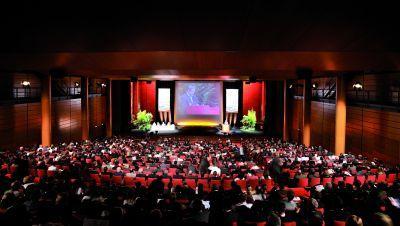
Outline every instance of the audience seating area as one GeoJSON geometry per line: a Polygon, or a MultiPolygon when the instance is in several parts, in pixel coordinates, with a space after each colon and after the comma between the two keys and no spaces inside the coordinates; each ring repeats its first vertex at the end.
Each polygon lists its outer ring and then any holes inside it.
{"type": "Polygon", "coordinates": [[[336,156],[321,147],[305,147],[301,145],[264,138],[249,138],[232,141],[228,139],[208,139],[188,137],[174,138],[169,137],[138,139],[130,137],[116,137],[109,139],[57,145],[49,147],[25,147],[0,153],[1,174],[0,191],[2,198],[0,205],[0,222],[25,225],[40,224],[77,225],[235,225],[345,225],[350,217],[356,215],[362,218],[365,225],[374,225],[381,215],[387,216],[394,224],[399,224],[400,176],[399,166],[387,166],[377,159],[368,160],[364,156],[348,154],[336,156]]]}

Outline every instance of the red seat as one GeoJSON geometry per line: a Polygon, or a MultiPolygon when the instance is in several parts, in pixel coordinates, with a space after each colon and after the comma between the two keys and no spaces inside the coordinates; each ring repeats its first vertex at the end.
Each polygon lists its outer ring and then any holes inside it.
{"type": "Polygon", "coordinates": [[[175,175],[176,173],[177,168],[169,168],[168,171],[169,174],[175,175]]]}
{"type": "Polygon", "coordinates": [[[110,183],[111,182],[111,178],[109,174],[105,174],[101,175],[101,182],[104,183],[110,183]]]}
{"type": "Polygon", "coordinates": [[[247,183],[250,187],[251,186],[252,189],[256,189],[257,186],[258,188],[259,182],[258,177],[254,176],[256,177],[252,177],[248,179],[247,183]]]}
{"type": "Polygon", "coordinates": [[[374,175],[368,175],[367,180],[368,182],[372,181],[370,182],[375,182],[376,180],[376,176],[374,175]]]}
{"type": "Polygon", "coordinates": [[[324,177],[322,180],[322,185],[324,186],[328,183],[332,183],[332,178],[328,177],[324,177]]]}
{"type": "Polygon", "coordinates": [[[246,182],[245,180],[239,180],[241,179],[235,181],[238,186],[240,186],[242,191],[247,191],[246,182]]]}
{"type": "Polygon", "coordinates": [[[308,178],[299,178],[299,180],[297,186],[298,187],[302,187],[303,188],[308,187],[308,178]]]}
{"type": "Polygon", "coordinates": [[[194,179],[185,179],[186,184],[191,188],[195,190],[197,186],[196,184],[196,180],[194,179]]]}
{"type": "Polygon", "coordinates": [[[131,188],[135,186],[135,178],[126,176],[124,178],[124,185],[131,188]]]}
{"type": "Polygon", "coordinates": [[[113,176],[112,179],[113,184],[117,185],[121,185],[122,183],[122,176],[113,176]]]}
{"type": "Polygon", "coordinates": [[[47,176],[50,177],[54,177],[56,172],[57,171],[48,170],[47,172],[47,176]]]}
{"type": "Polygon", "coordinates": [[[38,169],[37,172],[37,176],[40,178],[44,177],[45,175],[46,177],[46,171],[43,169],[38,169]]]}
{"type": "Polygon", "coordinates": [[[151,183],[156,180],[156,178],[152,178],[151,177],[147,178],[147,187],[150,186],[151,183]]]}
{"type": "Polygon", "coordinates": [[[341,181],[343,181],[343,177],[335,177],[333,183],[336,184],[337,184],[341,181]]]}
{"type": "MultiPolygon", "coordinates": [[[[10,173],[12,174],[16,171],[17,167],[17,166],[13,164],[13,165],[10,166],[10,173]]],[[[5,167],[6,170],[8,168],[6,167],[5,167]]],[[[5,165],[7,166],[7,164],[5,165]]]]}
{"type": "Polygon", "coordinates": [[[208,179],[202,178],[200,179],[198,179],[197,185],[198,185],[202,184],[203,186],[203,190],[208,192],[209,190],[210,192],[209,182],[208,184],[208,179]]]}
{"type": "Polygon", "coordinates": [[[305,188],[298,187],[296,188],[289,188],[284,190],[292,190],[294,192],[295,196],[300,197],[307,197],[307,199],[310,195],[310,192],[305,189],[305,188]]]}
{"type": "Polygon", "coordinates": [[[282,225],[285,226],[296,226],[297,225],[295,221],[290,221],[292,222],[283,222],[282,225]]]}
{"type": "Polygon", "coordinates": [[[170,178],[163,178],[162,181],[164,185],[164,189],[168,189],[169,181],[170,183],[170,178]]]}
{"type": "Polygon", "coordinates": [[[143,186],[147,186],[146,182],[146,178],[144,177],[136,177],[135,179],[135,183],[138,182],[143,186]]]}
{"type": "Polygon", "coordinates": [[[95,181],[96,185],[100,185],[101,184],[101,180],[99,174],[90,174],[90,177],[95,181]]]}
{"type": "Polygon", "coordinates": [[[344,221],[337,221],[335,220],[333,224],[333,226],[345,226],[346,224],[346,222],[344,221]]]}
{"type": "Polygon", "coordinates": [[[232,188],[231,184],[233,180],[231,179],[224,179],[223,182],[223,189],[226,190],[231,190],[232,188]]]}
{"type": "Polygon", "coordinates": [[[273,179],[262,179],[261,182],[262,185],[266,185],[268,193],[270,191],[271,191],[274,185],[274,183],[273,179]]]}
{"type": "Polygon", "coordinates": [[[376,174],[378,171],[378,169],[374,168],[372,169],[370,169],[370,171],[372,174],[376,174]]]}
{"type": "Polygon", "coordinates": [[[34,179],[34,183],[38,184],[39,182],[40,184],[40,178],[39,177],[35,177],[34,179]]]}
{"type": "Polygon", "coordinates": [[[378,174],[376,181],[376,183],[385,183],[386,181],[386,174],[378,174]]]}
{"type": "Polygon", "coordinates": [[[321,184],[321,179],[319,178],[311,178],[310,181],[310,187],[311,187],[321,184]]]}
{"type": "Polygon", "coordinates": [[[244,226],[248,225],[251,226],[249,225],[255,226],[253,225],[260,226],[266,226],[267,224],[267,222],[265,221],[261,221],[263,222],[245,222],[240,225],[244,225],[244,226]]]}
{"type": "Polygon", "coordinates": [[[183,185],[183,180],[181,179],[172,179],[172,183],[173,187],[179,186],[178,185],[182,187],[183,185]]]}
{"type": "Polygon", "coordinates": [[[358,175],[357,178],[358,182],[359,180],[361,184],[364,184],[365,182],[365,176],[363,175],[358,175]]]}
{"type": "Polygon", "coordinates": [[[218,190],[220,188],[221,184],[221,180],[215,179],[211,179],[210,183],[211,189],[214,185],[218,190]]]}
{"type": "Polygon", "coordinates": [[[353,185],[355,177],[354,179],[354,176],[346,176],[345,178],[345,182],[346,184],[350,184],[353,185]]]}
{"type": "Polygon", "coordinates": [[[387,183],[390,185],[392,185],[396,179],[396,174],[392,173],[393,174],[389,174],[387,178],[387,183]]]}

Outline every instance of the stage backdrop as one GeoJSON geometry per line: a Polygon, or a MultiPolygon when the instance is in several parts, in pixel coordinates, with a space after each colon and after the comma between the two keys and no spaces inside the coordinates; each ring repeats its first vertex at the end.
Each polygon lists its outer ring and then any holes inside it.
{"type": "Polygon", "coordinates": [[[222,101],[223,98],[222,93],[222,82],[210,81],[177,81],[175,89],[175,120],[176,124],[181,125],[206,126],[214,126],[222,123],[222,112],[223,108],[222,101]]]}

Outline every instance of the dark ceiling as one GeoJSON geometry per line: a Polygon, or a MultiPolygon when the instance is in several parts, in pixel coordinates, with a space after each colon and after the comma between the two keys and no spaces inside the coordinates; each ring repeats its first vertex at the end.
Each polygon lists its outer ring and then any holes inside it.
{"type": "Polygon", "coordinates": [[[82,1],[75,3],[71,1],[37,1],[21,2],[0,6],[0,71],[28,70],[46,72],[55,67],[64,69],[70,73],[104,76],[128,77],[133,74],[150,77],[154,75],[194,75],[198,76],[207,75],[227,76],[255,75],[269,79],[293,78],[297,68],[301,67],[323,72],[336,71],[400,70],[400,23],[396,2],[380,1],[369,2],[363,1],[229,1],[145,1],[138,3],[126,3],[119,1],[82,1]]]}
{"type": "Polygon", "coordinates": [[[201,1],[142,1],[147,3],[128,4],[118,1],[86,1],[61,3],[57,1],[48,2],[33,1],[1,7],[0,20],[1,33],[0,52],[48,52],[125,51],[181,50],[248,51],[258,50],[273,51],[400,51],[400,21],[398,17],[398,8],[390,2],[376,1],[371,3],[358,1],[270,1],[233,1],[227,2],[215,1],[211,2],[201,1]]]}

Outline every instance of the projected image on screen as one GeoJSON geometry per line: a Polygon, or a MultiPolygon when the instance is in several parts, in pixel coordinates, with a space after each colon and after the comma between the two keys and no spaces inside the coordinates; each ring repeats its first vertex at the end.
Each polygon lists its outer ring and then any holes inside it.
{"type": "Polygon", "coordinates": [[[219,124],[221,120],[222,86],[222,82],[186,82],[180,81],[176,83],[176,92],[175,96],[176,100],[176,113],[175,120],[178,124],[185,125],[198,125],[215,124],[219,124]]]}

